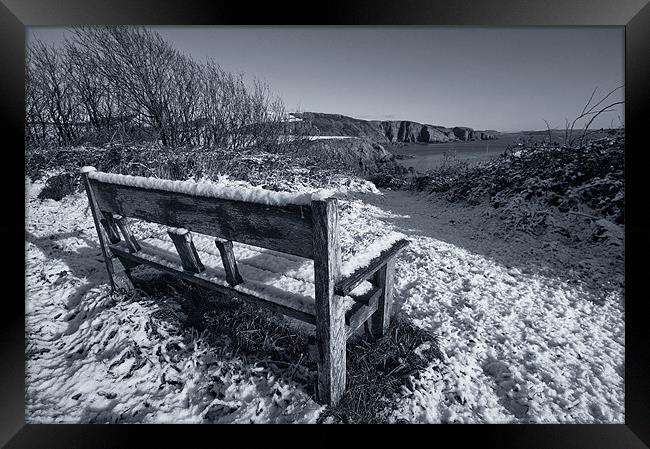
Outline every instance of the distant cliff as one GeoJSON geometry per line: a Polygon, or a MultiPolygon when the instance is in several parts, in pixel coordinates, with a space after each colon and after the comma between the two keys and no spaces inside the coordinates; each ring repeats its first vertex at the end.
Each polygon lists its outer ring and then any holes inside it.
{"type": "Polygon", "coordinates": [[[327,139],[312,141],[306,144],[300,151],[320,158],[326,165],[339,162],[363,175],[375,173],[384,169],[394,169],[399,167],[395,160],[393,155],[389,152],[380,144],[365,138],[352,138],[348,139],[327,139]]]}
{"type": "Polygon", "coordinates": [[[434,143],[454,141],[489,140],[498,138],[498,133],[494,131],[480,131],[465,127],[458,127],[450,128],[408,121],[370,121],[358,119],[337,114],[330,114],[310,112],[291,113],[299,121],[294,121],[292,124],[306,131],[311,135],[334,136],[350,136],[367,138],[379,143],[408,142],[434,143]]]}

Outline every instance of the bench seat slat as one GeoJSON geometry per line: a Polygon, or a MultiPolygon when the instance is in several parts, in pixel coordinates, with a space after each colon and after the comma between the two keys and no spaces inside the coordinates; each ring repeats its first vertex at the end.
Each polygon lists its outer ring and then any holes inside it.
{"type": "MultiPolygon", "coordinates": [[[[284,301],[288,304],[298,303],[295,307],[314,314],[314,295],[313,262],[309,260],[239,243],[234,243],[233,252],[238,261],[238,267],[243,283],[235,287],[244,290],[255,289],[277,301],[284,301]]],[[[223,261],[213,239],[201,234],[193,234],[192,240],[205,269],[199,276],[216,282],[225,287],[229,287],[223,261]]],[[[157,259],[182,269],[182,262],[171,239],[165,231],[158,236],[140,240],[141,252],[145,257],[157,259]]],[[[372,288],[369,282],[360,286],[353,294],[357,296],[372,288]]],[[[128,250],[124,241],[111,246],[128,250]]]]}
{"type": "MultiPolygon", "coordinates": [[[[183,269],[182,262],[177,253],[171,251],[174,247],[172,241],[167,242],[160,239],[152,238],[140,240],[141,250],[137,253],[131,253],[125,242],[109,245],[112,252],[121,259],[133,265],[148,265],[165,272],[173,274],[201,286],[244,300],[250,301],[268,309],[315,325],[315,317],[311,304],[301,304],[293,305],[278,303],[258,296],[268,294],[268,286],[260,286],[253,282],[247,282],[244,277],[242,287],[246,287],[248,291],[234,289],[228,285],[226,273],[220,278],[221,284],[217,281],[215,271],[220,268],[221,260],[215,246],[213,252],[207,252],[206,248],[211,241],[204,236],[195,235],[192,240],[197,246],[197,252],[204,261],[204,268],[209,272],[193,273],[183,269]],[[255,292],[258,286],[261,291],[255,292]]],[[[310,270],[301,270],[301,264],[311,264],[308,260],[296,258],[282,258],[278,260],[279,255],[272,254],[267,262],[262,259],[262,255],[269,257],[269,252],[257,253],[245,245],[239,245],[240,254],[244,256],[244,274],[257,274],[258,281],[265,276],[297,276],[297,280],[291,277],[289,279],[310,284],[314,283],[307,274],[310,270]],[[273,264],[273,268],[287,272],[283,275],[264,270],[264,262],[273,264]]],[[[346,299],[340,297],[339,300],[353,301],[346,312],[346,332],[349,337],[376,309],[377,289],[373,290],[369,284],[364,284],[366,288],[360,288],[346,299]]],[[[302,297],[306,303],[313,303],[313,297],[302,297]]],[[[280,295],[282,291],[275,290],[280,295]]]]}
{"type": "Polygon", "coordinates": [[[206,279],[194,273],[184,270],[180,265],[176,267],[172,264],[164,263],[162,261],[147,257],[146,251],[143,250],[136,254],[130,252],[121,245],[110,245],[111,251],[119,257],[136,263],[140,263],[148,265],[160,270],[177,276],[185,280],[196,284],[242,300],[252,302],[258,305],[311,324],[315,324],[315,315],[306,312],[302,310],[277,303],[225,286],[220,285],[212,281],[206,279]]]}
{"type": "Polygon", "coordinates": [[[356,288],[360,284],[371,276],[392,257],[396,255],[410,243],[408,239],[400,239],[394,243],[391,247],[381,252],[378,256],[371,260],[367,266],[361,267],[349,275],[339,281],[335,286],[335,294],[342,296],[346,296],[356,288]]]}

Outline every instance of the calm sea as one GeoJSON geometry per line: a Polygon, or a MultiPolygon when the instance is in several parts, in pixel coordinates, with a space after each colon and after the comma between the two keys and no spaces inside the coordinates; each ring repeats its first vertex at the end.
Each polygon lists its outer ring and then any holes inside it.
{"type": "Polygon", "coordinates": [[[390,144],[384,144],[386,150],[396,155],[414,156],[413,158],[398,160],[399,163],[407,167],[413,167],[419,172],[424,172],[429,169],[441,166],[445,161],[462,160],[478,161],[491,159],[502,153],[508,145],[515,143],[517,137],[505,135],[496,140],[480,141],[437,143],[429,144],[417,143],[401,144],[397,146],[390,144]]]}

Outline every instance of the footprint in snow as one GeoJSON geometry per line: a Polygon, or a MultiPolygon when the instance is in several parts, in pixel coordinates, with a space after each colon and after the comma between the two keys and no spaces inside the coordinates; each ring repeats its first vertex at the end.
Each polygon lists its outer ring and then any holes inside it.
{"type": "Polygon", "coordinates": [[[497,360],[491,359],[483,366],[484,373],[494,379],[496,383],[496,394],[500,397],[499,402],[518,419],[525,418],[529,411],[528,398],[528,391],[526,387],[518,384],[515,380],[513,374],[506,363],[497,360]]]}

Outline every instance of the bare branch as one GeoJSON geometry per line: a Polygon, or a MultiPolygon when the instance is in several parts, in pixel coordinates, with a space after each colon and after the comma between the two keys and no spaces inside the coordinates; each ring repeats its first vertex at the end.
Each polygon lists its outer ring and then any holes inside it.
{"type": "Polygon", "coordinates": [[[594,96],[598,88],[598,86],[596,86],[592,92],[587,103],[585,105],[581,113],[582,114],[584,114],[593,99],[594,96]]]}
{"type": "Polygon", "coordinates": [[[624,103],[624,101],[620,101],[609,104],[596,113],[587,124],[585,127],[580,141],[582,146],[585,136],[585,134],[588,129],[595,119],[602,113],[612,111],[614,110],[609,110],[609,108],[624,103]]]}
{"type": "Polygon", "coordinates": [[[552,138],[551,129],[549,124],[547,120],[543,119],[541,119],[545,122],[547,130],[549,142],[549,145],[552,141],[552,138]]]}

